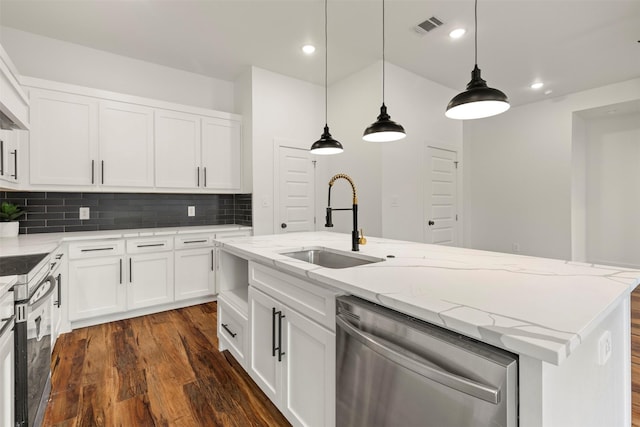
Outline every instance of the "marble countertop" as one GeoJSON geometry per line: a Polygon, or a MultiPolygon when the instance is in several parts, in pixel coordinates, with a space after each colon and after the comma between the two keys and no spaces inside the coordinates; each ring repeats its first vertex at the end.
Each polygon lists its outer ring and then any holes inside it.
{"type": "Polygon", "coordinates": [[[235,225],[230,225],[195,226],[185,227],[179,227],[136,229],[59,233],[43,233],[23,235],[10,238],[0,238],[0,256],[6,256],[23,255],[39,253],[48,253],[56,249],[62,242],[84,240],[90,240],[124,238],[153,236],[164,235],[173,235],[195,233],[214,233],[218,232],[251,229],[251,227],[235,225]]]}
{"type": "Polygon", "coordinates": [[[372,301],[507,350],[557,365],[569,356],[606,316],[619,307],[621,303],[640,282],[640,271],[614,267],[434,245],[368,237],[368,243],[360,247],[360,254],[386,259],[382,262],[344,269],[323,268],[281,254],[288,251],[317,246],[350,252],[352,238],[348,234],[314,232],[221,239],[223,249],[240,257],[279,269],[372,301]]]}

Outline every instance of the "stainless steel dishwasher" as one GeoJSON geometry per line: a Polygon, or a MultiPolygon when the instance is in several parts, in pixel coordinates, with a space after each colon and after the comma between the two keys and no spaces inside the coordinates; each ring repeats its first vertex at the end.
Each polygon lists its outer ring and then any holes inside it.
{"type": "Polygon", "coordinates": [[[516,355],[352,296],[338,297],[337,305],[336,418],[337,426],[463,427],[468,426],[514,427],[518,425],[518,361],[516,355]]]}

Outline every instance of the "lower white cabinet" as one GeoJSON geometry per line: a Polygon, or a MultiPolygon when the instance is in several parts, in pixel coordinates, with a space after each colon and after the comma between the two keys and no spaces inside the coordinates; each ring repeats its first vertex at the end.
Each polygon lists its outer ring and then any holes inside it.
{"type": "Polygon", "coordinates": [[[127,309],[137,309],[167,303],[174,301],[174,273],[173,252],[161,252],[157,253],[149,253],[130,255],[129,262],[127,298],[127,309]]]}
{"type": "Polygon", "coordinates": [[[215,275],[216,265],[215,249],[212,235],[195,235],[179,236],[175,238],[175,297],[176,301],[188,299],[196,297],[208,296],[216,294],[216,282],[215,275]]]}
{"type": "Polygon", "coordinates": [[[14,373],[15,369],[14,358],[14,334],[12,330],[8,328],[0,337],[0,427],[7,427],[15,425],[14,412],[14,406],[15,402],[14,395],[14,373]]]}
{"type": "Polygon", "coordinates": [[[124,281],[123,256],[104,256],[92,258],[72,260],[69,263],[69,320],[72,321],[95,317],[126,311],[126,285],[124,281]]]}
{"type": "Polygon", "coordinates": [[[291,423],[297,426],[335,426],[335,333],[321,326],[278,300],[250,285],[249,290],[249,316],[250,344],[249,373],[254,380],[291,423]]]}

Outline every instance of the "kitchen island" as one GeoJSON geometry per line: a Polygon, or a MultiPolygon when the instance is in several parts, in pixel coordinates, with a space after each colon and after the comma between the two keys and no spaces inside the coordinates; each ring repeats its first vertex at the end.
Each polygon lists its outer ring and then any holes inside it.
{"type": "MultiPolygon", "coordinates": [[[[300,278],[338,294],[351,294],[517,354],[519,358],[519,426],[629,426],[631,422],[630,335],[630,293],[640,282],[640,271],[572,262],[376,238],[370,238],[366,246],[360,246],[360,254],[385,259],[380,262],[343,269],[325,268],[289,257],[283,253],[313,247],[320,247],[350,252],[350,236],[345,234],[317,232],[225,239],[220,240],[222,250],[231,256],[269,267],[292,277],[300,278]]],[[[220,294],[223,300],[225,292],[223,287],[220,294]]]]}

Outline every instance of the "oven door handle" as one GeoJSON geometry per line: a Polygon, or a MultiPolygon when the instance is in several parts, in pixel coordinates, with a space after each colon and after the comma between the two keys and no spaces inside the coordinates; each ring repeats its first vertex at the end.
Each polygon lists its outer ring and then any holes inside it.
{"type": "Polygon", "coordinates": [[[7,319],[3,319],[1,320],[5,322],[4,324],[0,329],[0,338],[8,331],[12,330],[15,323],[15,315],[13,315],[7,319]]]}
{"type": "Polygon", "coordinates": [[[45,303],[50,295],[55,291],[55,278],[50,275],[45,279],[41,282],[34,292],[29,300],[28,304],[31,310],[35,310],[45,303]],[[49,283],[49,288],[43,295],[39,296],[37,295],[38,291],[47,283],[49,283]]]}
{"type": "Polygon", "coordinates": [[[489,385],[483,384],[448,371],[434,363],[406,349],[359,329],[343,318],[340,313],[336,317],[336,324],[358,341],[383,357],[430,380],[437,382],[445,386],[493,404],[498,404],[500,400],[500,390],[489,385]]]}

